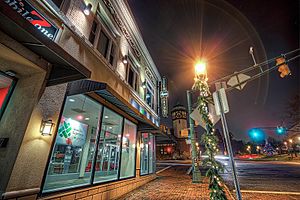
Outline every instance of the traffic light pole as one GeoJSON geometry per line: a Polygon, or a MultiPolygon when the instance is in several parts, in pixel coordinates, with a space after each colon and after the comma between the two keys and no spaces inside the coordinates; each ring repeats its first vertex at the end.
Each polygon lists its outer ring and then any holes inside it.
{"type": "Polygon", "coordinates": [[[224,110],[221,96],[219,91],[216,91],[217,95],[218,102],[219,104],[221,120],[223,128],[226,145],[228,152],[230,160],[230,164],[231,164],[233,178],[236,191],[236,195],[238,200],[242,200],[242,196],[241,193],[239,183],[237,176],[237,171],[234,160],[232,148],[230,139],[229,134],[228,127],[226,119],[224,110]]]}
{"type": "Polygon", "coordinates": [[[240,74],[252,71],[256,69],[260,69],[260,71],[261,72],[257,73],[250,78],[246,80],[240,82],[232,86],[225,89],[227,91],[229,91],[237,87],[254,80],[263,76],[280,67],[281,66],[288,65],[286,64],[296,59],[300,58],[300,48],[299,48],[297,49],[296,49],[287,53],[283,54],[282,55],[265,61],[254,65],[229,75],[223,77],[219,79],[209,82],[209,85],[212,85],[216,83],[226,81],[233,77],[238,75],[239,74],[240,74]],[[286,59],[280,63],[275,65],[268,69],[263,70],[261,67],[269,64],[276,61],[276,59],[277,59],[283,56],[285,57],[288,55],[294,54],[299,51],[298,55],[294,55],[294,56],[288,59],[286,59]]]}
{"type": "Polygon", "coordinates": [[[193,172],[192,181],[194,183],[200,183],[201,181],[201,173],[199,169],[199,160],[197,156],[196,138],[194,128],[195,124],[194,120],[190,116],[192,112],[192,91],[188,90],[187,91],[187,100],[189,117],[190,133],[191,140],[192,156],[192,168],[193,172]]]}

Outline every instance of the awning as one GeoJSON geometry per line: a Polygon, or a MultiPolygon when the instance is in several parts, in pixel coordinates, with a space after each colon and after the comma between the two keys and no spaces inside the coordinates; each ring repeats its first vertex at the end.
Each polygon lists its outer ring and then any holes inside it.
{"type": "Polygon", "coordinates": [[[68,96],[73,95],[80,94],[84,94],[93,92],[123,111],[130,116],[139,121],[138,127],[138,131],[150,132],[155,133],[160,133],[159,128],[142,114],[122,97],[118,94],[105,83],[88,80],[78,80],[80,81],[75,81],[68,84],[67,93],[68,96]]]}
{"type": "Polygon", "coordinates": [[[25,46],[32,51],[46,60],[52,64],[52,69],[48,80],[47,85],[53,85],[90,77],[91,72],[78,61],[65,51],[65,50],[52,40],[48,38],[40,31],[27,20],[24,18],[25,14],[22,15],[18,13],[8,4],[1,0],[0,5],[0,29],[8,35],[25,46]]]}
{"type": "Polygon", "coordinates": [[[158,135],[154,138],[156,139],[156,144],[173,144],[177,143],[177,142],[176,138],[172,135],[168,135],[168,134],[163,133],[158,135]]]}

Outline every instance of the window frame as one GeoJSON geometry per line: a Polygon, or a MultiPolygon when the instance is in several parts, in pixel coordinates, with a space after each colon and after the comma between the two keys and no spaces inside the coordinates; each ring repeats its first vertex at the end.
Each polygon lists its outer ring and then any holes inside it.
{"type": "Polygon", "coordinates": [[[71,0],[62,0],[62,2],[60,6],[59,7],[51,0],[46,0],[46,1],[54,10],[58,9],[56,10],[61,11],[65,14],[66,14],[70,6],[70,4],[71,0]]]}
{"type": "Polygon", "coordinates": [[[1,75],[8,78],[12,80],[12,82],[10,86],[7,94],[4,99],[3,104],[0,108],[0,122],[4,114],[10,100],[12,96],[14,90],[16,86],[18,79],[15,77],[11,76],[0,70],[0,75],[1,75]]]}
{"type": "MultiPolygon", "coordinates": [[[[141,165],[142,160],[141,157],[141,152],[140,155],[140,176],[146,176],[151,174],[155,174],[156,172],[155,167],[152,161],[153,168],[152,166],[152,170],[153,169],[152,173],[149,172],[150,162],[150,148],[148,144],[148,160],[147,165],[148,163],[147,172],[147,173],[142,174],[141,165]]],[[[155,147],[156,149],[155,141],[155,137],[152,133],[148,132],[142,132],[141,135],[140,141],[142,141],[142,135],[143,133],[147,133],[149,138],[149,139],[148,143],[150,140],[150,136],[154,137],[153,138],[153,143],[150,145],[154,145],[152,147],[153,152],[152,153],[153,159],[156,160],[156,156],[155,151],[156,151],[155,147]]],[[[145,144],[144,145],[145,147],[145,144]]]]}
{"type": "Polygon", "coordinates": [[[155,88],[150,81],[146,80],[145,96],[144,99],[145,99],[145,103],[152,109],[155,110],[156,106],[155,91],[155,89],[153,88],[155,88]],[[149,90],[152,96],[151,95],[152,102],[150,106],[147,102],[147,90],[149,90]]]}
{"type": "Polygon", "coordinates": [[[120,149],[121,149],[120,153],[120,157],[119,168],[121,170],[118,170],[118,179],[116,180],[124,180],[132,178],[135,178],[136,176],[136,166],[137,152],[138,130],[138,125],[135,123],[124,117],[123,118],[123,125],[121,137],[122,138],[121,141],[121,145],[120,149]],[[134,161],[134,171],[133,176],[126,177],[122,178],[120,178],[121,174],[122,160],[122,152],[123,140],[125,125],[124,127],[125,123],[126,120],[132,123],[136,126],[135,141],[135,150],[134,154],[135,152],[134,161]]]}
{"type": "MultiPolygon", "coordinates": [[[[118,173],[117,179],[113,180],[110,180],[103,182],[94,183],[95,175],[95,169],[98,150],[98,149],[100,142],[100,136],[102,129],[102,123],[104,115],[104,110],[105,108],[110,110],[114,112],[122,117],[122,123],[123,121],[122,127],[121,138],[123,138],[124,130],[124,124],[125,120],[127,120],[136,125],[138,129],[138,124],[133,121],[132,121],[127,117],[119,113],[115,110],[104,104],[98,101],[98,100],[87,94],[81,94],[88,97],[96,102],[100,105],[102,106],[101,111],[101,119],[98,120],[99,131],[97,132],[96,141],[96,147],[95,145],[96,150],[94,154],[94,160],[93,165],[91,171],[91,177],[89,183],[85,184],[86,185],[69,186],[68,188],[58,189],[52,190],[54,191],[43,192],[43,189],[45,185],[48,170],[52,156],[52,152],[56,142],[57,134],[59,127],[60,126],[56,126],[55,132],[55,136],[52,143],[50,147],[51,151],[48,155],[47,163],[44,172],[42,180],[41,189],[38,196],[41,197],[47,196],[61,192],[73,191],[77,189],[80,189],[107,184],[112,182],[116,182],[129,179],[136,178],[137,176],[136,168],[137,162],[137,152],[138,134],[138,130],[137,128],[136,131],[135,149],[134,166],[134,172],[133,176],[122,178],[120,178],[121,163],[122,155],[121,151],[120,151],[120,155],[118,173]]],[[[60,121],[63,116],[63,112],[66,105],[67,99],[70,96],[74,96],[65,94],[62,107],[59,116],[58,121],[60,121]]],[[[120,146],[120,150],[122,149],[123,142],[121,139],[120,146]]]]}
{"type": "Polygon", "coordinates": [[[92,25],[89,33],[88,40],[92,45],[94,50],[97,54],[98,55],[104,58],[108,65],[114,67],[116,66],[118,53],[118,47],[117,38],[114,34],[109,28],[105,26],[105,24],[101,18],[100,14],[98,13],[99,11],[97,10],[93,20],[92,23],[93,25],[94,21],[97,25],[95,33],[95,37],[93,43],[89,40],[90,36],[92,32],[92,25]],[[108,45],[106,55],[102,55],[102,53],[97,49],[100,40],[101,32],[103,32],[108,38],[108,45]],[[114,45],[113,60],[111,64],[110,59],[112,52],[112,48],[114,45]]]}
{"type": "Polygon", "coordinates": [[[126,82],[135,92],[139,93],[140,80],[140,76],[137,70],[135,65],[134,64],[134,63],[130,57],[129,56],[128,62],[126,66],[126,82]],[[130,85],[129,80],[129,71],[130,69],[133,73],[133,86],[130,85]]]}

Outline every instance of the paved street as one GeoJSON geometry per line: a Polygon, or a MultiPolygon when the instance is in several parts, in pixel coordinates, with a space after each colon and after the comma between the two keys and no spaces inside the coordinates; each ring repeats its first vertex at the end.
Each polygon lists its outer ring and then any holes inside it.
{"type": "MultiPolygon", "coordinates": [[[[267,161],[269,162],[257,161],[236,161],[237,165],[238,173],[240,184],[242,190],[252,190],[275,191],[296,192],[300,192],[300,164],[293,164],[281,162],[275,162],[267,161]]],[[[226,181],[231,188],[233,187],[232,182],[232,178],[231,173],[227,173],[223,175],[223,176],[226,181]]]]}
{"type": "Polygon", "coordinates": [[[158,179],[155,180],[139,188],[124,196],[119,199],[126,200],[155,200],[166,199],[171,200],[175,199],[180,200],[186,200],[195,199],[208,200],[209,196],[208,185],[206,181],[200,184],[191,184],[191,177],[185,173],[188,169],[190,165],[177,165],[175,164],[170,168],[160,173],[158,179]]]}
{"type": "MultiPolygon", "coordinates": [[[[272,199],[300,199],[300,195],[291,195],[294,193],[300,193],[300,164],[295,163],[264,161],[236,161],[237,165],[238,173],[238,177],[240,182],[241,190],[244,191],[242,196],[251,199],[255,198],[256,199],[262,197],[262,193],[266,191],[271,193],[267,195],[272,199]],[[274,194],[279,192],[283,192],[280,194],[274,194]],[[261,193],[257,194],[259,190],[261,193]]],[[[226,172],[223,176],[227,184],[232,191],[233,189],[233,183],[231,173],[226,172]]],[[[228,165],[225,167],[229,168],[228,165]]]]}
{"type": "MultiPolygon", "coordinates": [[[[299,193],[300,189],[300,165],[298,164],[279,162],[245,161],[237,161],[238,174],[242,191],[243,200],[300,200],[300,195],[296,195],[293,193],[299,193]]],[[[190,176],[186,176],[186,172],[190,166],[190,161],[167,161],[165,162],[161,162],[157,164],[157,171],[169,166],[172,168],[159,173],[159,178],[124,196],[121,199],[131,200],[138,199],[207,199],[208,192],[206,188],[208,183],[197,185],[191,184],[190,176]]],[[[231,194],[235,197],[231,173],[226,172],[223,176],[227,185],[233,193],[231,194]]],[[[222,160],[223,164],[227,164],[227,161],[222,160]]],[[[226,169],[230,170],[228,165],[226,165],[226,169]]]]}

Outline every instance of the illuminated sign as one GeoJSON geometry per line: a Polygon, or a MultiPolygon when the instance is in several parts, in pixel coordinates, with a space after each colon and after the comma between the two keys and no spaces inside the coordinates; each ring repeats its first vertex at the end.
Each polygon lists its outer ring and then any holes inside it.
{"type": "Polygon", "coordinates": [[[84,146],[84,145],[86,141],[86,137],[88,129],[88,125],[84,124],[70,118],[68,118],[62,117],[59,127],[58,132],[56,143],[60,145],[65,145],[80,146],[80,147],[84,146]]]}
{"type": "Polygon", "coordinates": [[[10,6],[15,12],[19,14],[25,19],[28,21],[38,30],[45,36],[52,40],[54,40],[58,30],[58,28],[56,27],[42,16],[30,3],[25,0],[3,0],[6,4],[10,6]]]}
{"type": "Polygon", "coordinates": [[[160,97],[161,99],[161,106],[162,116],[166,118],[167,117],[168,117],[169,108],[168,107],[168,94],[167,81],[166,77],[164,77],[162,78],[161,87],[160,97]]]}
{"type": "Polygon", "coordinates": [[[168,91],[161,91],[160,96],[163,97],[168,97],[168,91]]]}

